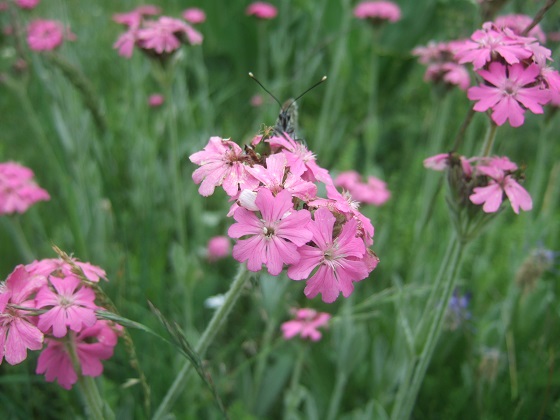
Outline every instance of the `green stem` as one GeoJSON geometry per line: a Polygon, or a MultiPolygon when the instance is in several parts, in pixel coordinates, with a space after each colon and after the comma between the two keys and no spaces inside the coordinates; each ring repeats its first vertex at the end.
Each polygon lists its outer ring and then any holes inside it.
{"type": "MultiPolygon", "coordinates": [[[[233,307],[242,293],[245,284],[252,274],[246,268],[244,264],[242,264],[225,298],[223,305],[217,309],[209,324],[195,347],[195,352],[201,357],[203,357],[207,349],[226,320],[233,307]]],[[[192,364],[187,361],[181,370],[180,370],[152,419],[162,419],[169,410],[185,386],[192,368],[192,364]]]]}
{"type": "Polygon", "coordinates": [[[419,359],[414,369],[411,382],[402,384],[405,388],[404,395],[404,400],[395,405],[391,418],[394,419],[409,419],[411,415],[416,399],[433,355],[437,343],[441,334],[443,327],[444,316],[446,312],[449,300],[453,292],[461,263],[466,243],[460,240],[456,249],[445,272],[451,271],[445,283],[444,288],[439,300],[440,303],[436,310],[428,335],[419,359]]]}
{"type": "Polygon", "coordinates": [[[342,397],[347,381],[348,377],[346,372],[342,370],[339,370],[336,380],[335,388],[331,397],[328,412],[327,420],[333,420],[339,417],[338,413],[342,397]]]}
{"type": "Polygon", "coordinates": [[[0,218],[2,224],[7,231],[10,235],[15,245],[21,256],[26,263],[29,263],[36,259],[35,253],[31,248],[23,231],[20,223],[16,216],[15,218],[10,218],[4,217],[0,218]]]}
{"type": "Polygon", "coordinates": [[[87,417],[95,420],[107,418],[104,414],[104,405],[103,400],[100,395],[97,386],[93,377],[80,375],[78,382],[80,391],[83,397],[86,408],[87,417]]]}
{"type": "Polygon", "coordinates": [[[486,157],[490,156],[496,135],[498,126],[492,121],[491,121],[488,129],[486,135],[483,146],[481,151],[481,155],[482,157],[486,157]]]}
{"type": "Polygon", "coordinates": [[[298,388],[304,363],[309,348],[305,343],[300,346],[297,358],[293,368],[289,389],[286,395],[285,406],[285,418],[289,419],[294,418],[298,418],[297,413],[297,407],[299,402],[298,395],[298,388]]]}
{"type": "Polygon", "coordinates": [[[365,132],[363,133],[365,150],[365,164],[364,166],[367,173],[369,173],[371,169],[373,160],[379,137],[379,122],[378,99],[379,67],[379,58],[377,50],[373,47],[378,44],[378,37],[375,37],[376,33],[374,30],[374,40],[371,50],[370,64],[371,62],[370,85],[371,90],[369,98],[368,111],[366,119],[365,132]]]}

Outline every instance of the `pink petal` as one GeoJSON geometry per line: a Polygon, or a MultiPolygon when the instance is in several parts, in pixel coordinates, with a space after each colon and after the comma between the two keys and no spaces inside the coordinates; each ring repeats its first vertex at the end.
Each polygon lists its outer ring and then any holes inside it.
{"type": "Polygon", "coordinates": [[[474,192],[469,198],[474,204],[479,205],[484,203],[483,207],[483,211],[487,213],[492,213],[498,211],[503,199],[503,192],[499,184],[495,183],[489,185],[485,187],[478,187],[474,188],[474,192]]]}
{"type": "Polygon", "coordinates": [[[527,191],[510,176],[508,176],[504,187],[504,190],[515,213],[519,215],[519,208],[525,211],[528,211],[532,209],[532,201],[531,197],[527,191]]]}

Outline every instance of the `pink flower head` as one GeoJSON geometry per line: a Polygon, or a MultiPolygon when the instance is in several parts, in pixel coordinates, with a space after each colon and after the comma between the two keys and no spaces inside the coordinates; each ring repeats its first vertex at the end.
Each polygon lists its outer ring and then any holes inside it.
{"type": "Polygon", "coordinates": [[[75,36],[68,31],[66,31],[63,25],[57,21],[49,20],[44,20],[38,19],[29,23],[27,30],[27,39],[30,49],[36,51],[51,51],[61,45],[65,37],[69,39],[75,38],[75,36]]]}
{"type": "Polygon", "coordinates": [[[317,341],[321,339],[322,336],[320,331],[317,331],[319,327],[327,326],[328,322],[331,318],[330,314],[322,312],[318,312],[312,309],[299,309],[294,311],[296,318],[295,320],[288,321],[282,324],[281,327],[283,333],[284,339],[288,340],[298,335],[303,339],[309,339],[313,341],[317,341]]]}
{"type": "Polygon", "coordinates": [[[316,162],[315,155],[310,151],[301,143],[294,140],[289,135],[285,134],[285,136],[275,136],[266,140],[274,150],[280,149],[287,159],[287,164],[293,173],[301,174],[302,179],[312,182],[319,181],[328,185],[332,184],[332,180],[327,170],[319,166],[316,162]]]}
{"type": "MultiPolygon", "coordinates": [[[[509,15],[498,16],[494,21],[495,27],[504,28],[508,28],[512,30],[516,35],[521,35],[527,27],[531,24],[533,20],[530,16],[519,14],[513,14],[509,15]]],[[[532,37],[537,38],[540,43],[546,43],[546,36],[544,32],[538,24],[528,32],[528,36],[532,37]]]]}
{"type": "Polygon", "coordinates": [[[263,98],[261,95],[257,94],[252,96],[250,102],[252,107],[260,107],[264,102],[263,98]]]}
{"type": "Polygon", "coordinates": [[[532,199],[528,193],[516,180],[512,173],[518,169],[517,165],[505,157],[479,158],[473,158],[473,161],[478,162],[476,169],[476,174],[483,177],[487,177],[489,180],[486,186],[475,187],[469,198],[474,204],[479,205],[483,204],[483,211],[487,213],[492,213],[498,211],[503,200],[504,191],[515,213],[518,214],[520,208],[525,211],[532,209],[532,199]]]}
{"type": "Polygon", "coordinates": [[[299,262],[295,263],[288,268],[288,277],[294,280],[300,280],[308,278],[312,271],[317,268],[316,272],[308,279],[304,292],[308,298],[312,298],[321,292],[324,303],[333,303],[342,291],[344,297],[349,297],[354,288],[353,282],[362,280],[369,275],[368,267],[364,261],[366,250],[363,240],[357,237],[358,223],[354,218],[344,224],[341,232],[337,237],[333,237],[333,230],[336,220],[332,213],[327,208],[321,207],[314,212],[314,220],[309,223],[307,230],[311,232],[313,236],[311,240],[316,246],[304,245],[298,249],[300,256],[299,262]]]}
{"type": "Polygon", "coordinates": [[[207,256],[208,260],[212,262],[226,257],[230,254],[231,250],[231,246],[229,238],[225,236],[217,236],[210,239],[207,246],[207,256]]]}
{"type": "Polygon", "coordinates": [[[363,183],[361,180],[361,176],[355,171],[349,171],[340,173],[334,181],[334,185],[343,188],[349,192],[354,200],[363,203],[379,206],[385,203],[390,197],[390,192],[387,188],[386,183],[379,179],[372,176],[368,177],[367,183],[363,183]]]}
{"type": "Polygon", "coordinates": [[[389,1],[365,1],[358,4],[354,9],[354,17],[361,19],[368,19],[374,22],[387,21],[394,23],[400,20],[401,16],[401,11],[398,5],[389,1]]]}
{"type": "Polygon", "coordinates": [[[247,170],[248,166],[244,164],[245,157],[241,148],[235,143],[229,140],[225,140],[219,137],[211,137],[206,147],[201,151],[193,154],[188,158],[200,167],[193,172],[192,177],[193,181],[197,184],[201,184],[198,191],[201,195],[206,196],[212,195],[216,186],[222,186],[227,194],[232,197],[236,195],[240,190],[247,189],[253,190],[258,187],[259,181],[252,176],[247,170]]]}
{"type": "Polygon", "coordinates": [[[277,15],[277,8],[271,4],[264,2],[254,2],[247,7],[246,11],[246,15],[254,16],[260,19],[274,19],[277,15]]]}
{"type": "Polygon", "coordinates": [[[143,16],[150,16],[157,15],[162,11],[159,7],[151,5],[144,5],[138,7],[130,12],[117,14],[114,14],[112,18],[116,22],[127,26],[132,29],[136,29],[140,26],[143,16]]]}
{"type": "MultiPolygon", "coordinates": [[[[82,375],[96,377],[102,375],[103,367],[101,361],[112,357],[114,348],[117,343],[119,326],[103,320],[99,320],[92,326],[84,329],[77,333],[70,332],[68,339],[73,341],[82,375]]],[[[62,340],[46,339],[47,346],[39,356],[36,374],[44,374],[48,382],[58,381],[59,385],[66,389],[71,389],[72,385],[77,382],[78,377],[74,367],[66,345],[62,340]]]]}
{"type": "MultiPolygon", "coordinates": [[[[443,171],[449,167],[450,153],[443,153],[427,158],[423,161],[424,167],[430,169],[437,171],[443,171]]],[[[472,175],[473,170],[469,160],[462,156],[459,156],[460,161],[463,169],[464,174],[469,177],[472,175]]]]}
{"type": "Polygon", "coordinates": [[[241,207],[236,210],[234,214],[235,223],[228,229],[228,235],[233,238],[248,237],[238,240],[233,249],[233,257],[240,262],[247,261],[247,266],[250,271],[258,271],[262,268],[262,264],[266,265],[270,274],[277,275],[281,272],[284,264],[293,264],[298,262],[300,257],[297,248],[302,246],[312,238],[312,233],[307,228],[310,221],[310,213],[306,210],[294,210],[290,191],[282,190],[275,196],[267,188],[260,188],[257,193],[255,204],[260,212],[260,217],[253,212],[241,207]]]}
{"type": "Polygon", "coordinates": [[[10,214],[16,212],[23,213],[33,204],[39,201],[46,201],[50,199],[49,193],[35,184],[32,179],[34,175],[30,169],[14,162],[0,163],[0,215],[5,214],[10,214]]]}
{"type": "Polygon", "coordinates": [[[478,30],[474,32],[470,39],[456,44],[455,51],[455,56],[459,64],[472,63],[475,70],[482,68],[489,62],[496,59],[496,56],[500,56],[509,64],[515,64],[532,56],[534,54],[524,45],[532,39],[517,36],[510,32],[505,32],[497,29],[490,23],[486,23],[482,30],[478,30]]]}
{"type": "Polygon", "coordinates": [[[36,7],[39,4],[40,0],[15,0],[16,5],[21,8],[24,9],[32,9],[36,7]]]}
{"type": "Polygon", "coordinates": [[[192,24],[196,24],[203,23],[206,19],[206,15],[204,11],[202,9],[192,7],[194,8],[189,8],[183,11],[182,16],[186,21],[192,24]]]}
{"type": "Polygon", "coordinates": [[[418,57],[420,63],[427,65],[431,64],[438,63],[448,62],[452,60],[453,56],[451,48],[451,43],[430,41],[426,46],[420,46],[416,47],[412,50],[412,54],[418,57]]]}
{"type": "Polygon", "coordinates": [[[118,54],[126,58],[130,58],[132,56],[137,39],[137,30],[130,30],[120,35],[116,42],[113,44],[113,48],[118,49],[118,54]]]}
{"type": "Polygon", "coordinates": [[[142,49],[151,50],[158,54],[170,54],[179,48],[184,38],[191,44],[194,45],[202,43],[203,38],[201,34],[185,22],[178,19],[162,16],[156,21],[148,21],[144,22],[144,26],[138,30],[136,35],[138,44],[142,49]]]}
{"type": "Polygon", "coordinates": [[[45,284],[45,278],[41,276],[33,276],[28,273],[23,265],[19,265],[8,277],[6,281],[0,285],[0,365],[4,358],[9,364],[14,365],[22,362],[27,356],[27,350],[38,350],[42,347],[43,339],[43,334],[35,325],[27,311],[13,307],[12,305],[34,309],[35,307],[32,295],[45,284]]]}
{"type": "Polygon", "coordinates": [[[304,201],[308,201],[316,197],[317,191],[317,187],[311,182],[305,181],[300,177],[301,173],[297,173],[293,169],[286,174],[287,159],[284,154],[279,153],[271,155],[266,158],[266,167],[259,165],[247,168],[248,172],[262,183],[264,188],[269,189],[274,195],[284,189],[288,190],[293,196],[299,198],[304,201]]]}
{"type": "Polygon", "coordinates": [[[438,63],[429,65],[424,76],[424,81],[441,82],[451,86],[456,86],[465,91],[470,87],[470,75],[466,68],[462,65],[451,62],[446,62],[444,63],[438,63]]]}
{"type": "Polygon", "coordinates": [[[468,99],[479,101],[474,106],[474,111],[484,112],[492,108],[492,120],[498,125],[503,125],[507,119],[512,127],[517,127],[523,125],[525,109],[528,109],[537,114],[543,114],[542,105],[547,103],[550,99],[549,92],[536,85],[537,77],[540,73],[540,67],[535,63],[526,68],[520,63],[509,66],[496,62],[491,62],[488,70],[479,70],[478,73],[488,84],[472,87],[467,91],[468,99]]]}
{"type": "MultiPolygon", "coordinates": [[[[47,277],[51,275],[58,277],[76,276],[76,274],[72,272],[72,266],[60,258],[54,259],[46,259],[38,260],[26,265],[26,268],[29,273],[33,275],[39,275],[47,277]]],[[[86,262],[81,262],[76,259],[72,259],[75,265],[77,265],[82,271],[87,280],[93,282],[97,282],[101,279],[107,280],[105,271],[99,267],[86,262]]]]}
{"type": "Polygon", "coordinates": [[[152,94],[148,99],[148,103],[150,107],[158,107],[162,105],[164,103],[165,99],[163,95],[159,94],[152,94]]]}
{"type": "Polygon", "coordinates": [[[95,298],[95,293],[91,288],[83,286],[80,280],[74,276],[68,276],[61,278],[54,276],[49,276],[49,282],[54,288],[45,287],[41,288],[37,294],[36,299],[36,304],[38,308],[49,308],[49,310],[39,316],[38,328],[45,333],[49,332],[51,328],[53,336],[59,338],[67,335],[67,326],[73,331],[78,332],[87,327],[93,326],[96,321],[96,316],[95,311],[97,307],[94,302],[95,298]]]}

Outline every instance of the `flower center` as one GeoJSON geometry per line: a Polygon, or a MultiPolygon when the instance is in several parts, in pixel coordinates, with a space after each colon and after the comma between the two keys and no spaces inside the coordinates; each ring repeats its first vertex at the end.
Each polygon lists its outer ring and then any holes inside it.
{"type": "Polygon", "coordinates": [[[503,91],[506,95],[510,96],[514,96],[517,94],[518,88],[517,84],[513,81],[509,79],[507,79],[504,83],[503,87],[503,91]]]}

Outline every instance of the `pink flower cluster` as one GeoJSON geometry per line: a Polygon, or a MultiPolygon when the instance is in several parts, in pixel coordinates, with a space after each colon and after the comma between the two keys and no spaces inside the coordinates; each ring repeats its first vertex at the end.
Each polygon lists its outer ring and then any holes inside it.
{"type": "Polygon", "coordinates": [[[268,20],[275,18],[277,15],[277,8],[271,4],[264,2],[254,2],[248,6],[246,10],[246,14],[250,16],[254,16],[259,19],[268,20]]]}
{"type": "Polygon", "coordinates": [[[518,166],[506,157],[475,157],[468,159],[464,157],[451,154],[439,154],[424,160],[424,166],[431,169],[441,171],[450,167],[452,161],[460,162],[464,179],[463,183],[470,202],[476,205],[482,205],[484,213],[493,213],[499,211],[505,195],[508,199],[515,213],[519,215],[519,210],[528,211],[532,209],[532,200],[529,194],[519,183],[520,175],[518,166]]]}
{"type": "Polygon", "coordinates": [[[39,4],[40,0],[15,0],[16,5],[21,8],[24,9],[32,9],[36,7],[39,4]]]}
{"type": "Polygon", "coordinates": [[[510,15],[498,18],[495,22],[486,22],[481,29],[474,32],[470,39],[456,43],[455,58],[461,63],[472,63],[474,70],[482,80],[482,84],[470,88],[467,93],[469,99],[477,101],[473,110],[480,112],[492,111],[491,119],[498,125],[503,125],[507,120],[513,128],[524,124],[524,114],[527,109],[537,114],[543,113],[542,106],[550,101],[552,96],[560,94],[560,74],[554,69],[546,65],[551,59],[551,51],[540,44],[546,38],[538,26],[529,33],[535,36],[521,36],[522,30],[531,23],[531,18],[520,15],[510,15]]]}
{"type": "Polygon", "coordinates": [[[37,374],[44,374],[48,383],[57,380],[62,388],[70,389],[78,379],[78,374],[89,376],[100,376],[103,370],[102,360],[110,358],[117,343],[118,334],[121,327],[107,321],[97,319],[96,310],[103,309],[95,304],[96,294],[88,284],[98,282],[100,278],[106,278],[104,270],[91,264],[74,261],[75,266],[81,269],[84,279],[72,269],[71,265],[59,259],[45,259],[26,265],[19,265],[0,286],[0,363],[5,359],[10,365],[18,364],[27,358],[27,350],[40,350],[46,345],[38,359],[37,374]],[[75,369],[78,364],[82,370],[79,374],[75,369]]]}
{"type": "Polygon", "coordinates": [[[7,214],[11,214],[15,212],[23,213],[34,203],[40,201],[46,201],[50,199],[48,192],[36,185],[32,179],[34,175],[32,170],[17,163],[13,162],[0,163],[0,215],[7,214]]]}
{"type": "Polygon", "coordinates": [[[448,86],[456,86],[465,91],[470,87],[470,76],[467,68],[463,65],[458,63],[453,54],[456,42],[451,42],[438,42],[440,43],[431,42],[426,46],[416,47],[412,52],[412,54],[419,57],[419,62],[428,66],[424,76],[425,81],[448,86]]]}
{"type": "Polygon", "coordinates": [[[128,28],[126,32],[119,37],[113,46],[121,56],[128,58],[132,56],[135,47],[140,48],[143,52],[160,57],[165,57],[173,53],[180,48],[182,44],[187,43],[191,45],[196,45],[201,44],[203,40],[203,36],[189,24],[182,20],[165,16],[160,16],[157,20],[151,19],[147,19],[148,16],[154,16],[160,14],[160,10],[157,6],[146,5],[139,7],[128,13],[117,14],[112,17],[114,21],[124,25],[128,28]]]}
{"type": "Polygon", "coordinates": [[[312,309],[303,308],[301,309],[293,309],[292,312],[295,316],[295,320],[287,321],[280,326],[283,333],[284,339],[288,340],[293,338],[298,335],[303,339],[309,339],[313,341],[317,341],[321,339],[322,335],[318,328],[326,326],[331,318],[331,314],[316,311],[312,309]]]}
{"type": "Polygon", "coordinates": [[[27,41],[30,49],[36,51],[50,51],[55,49],[61,45],[65,39],[71,41],[75,40],[76,36],[67,28],[65,28],[59,21],[38,19],[30,22],[27,28],[27,41]]]}
{"type": "Polygon", "coordinates": [[[373,244],[374,229],[370,220],[360,213],[349,195],[344,195],[337,191],[328,171],[318,166],[312,153],[302,144],[285,135],[265,139],[258,137],[244,151],[234,142],[217,137],[212,137],[204,150],[190,156],[191,161],[200,166],[192,175],[201,195],[208,196],[220,185],[233,201],[229,214],[236,222],[229,228],[228,235],[238,241],[233,248],[233,257],[240,262],[247,262],[248,270],[259,271],[264,264],[270,274],[279,275],[286,265],[288,277],[294,280],[308,280],[304,292],[309,299],[321,293],[323,301],[330,303],[335,301],[341,293],[347,298],[354,289],[353,283],[365,279],[378,263],[378,258],[368,247],[373,244]],[[317,197],[317,182],[324,183],[328,198],[317,197]],[[255,145],[263,148],[262,154],[257,153],[255,145]]]}
{"type": "Polygon", "coordinates": [[[358,4],[354,9],[354,16],[359,19],[366,19],[374,23],[380,23],[384,21],[388,21],[393,23],[399,21],[401,18],[401,11],[398,5],[390,1],[365,1],[358,4]]]}
{"type": "Polygon", "coordinates": [[[348,171],[340,173],[335,179],[333,184],[336,186],[342,188],[349,192],[353,200],[366,204],[371,204],[376,206],[380,206],[390,199],[391,193],[387,188],[387,184],[383,181],[373,176],[369,176],[366,183],[361,182],[361,176],[355,171],[348,171]]]}

